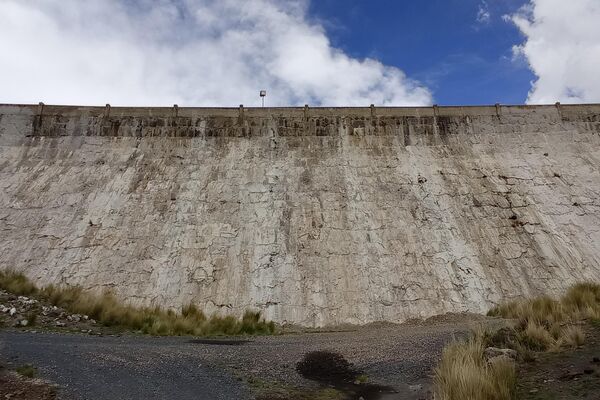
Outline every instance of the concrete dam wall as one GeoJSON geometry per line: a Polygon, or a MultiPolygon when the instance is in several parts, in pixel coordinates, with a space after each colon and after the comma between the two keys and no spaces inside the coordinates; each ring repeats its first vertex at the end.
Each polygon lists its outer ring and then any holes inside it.
{"type": "Polygon", "coordinates": [[[132,108],[1,105],[0,110],[0,268],[18,269],[40,284],[79,285],[94,292],[109,289],[133,304],[173,307],[192,302],[208,312],[239,314],[248,309],[262,310],[265,317],[279,323],[318,326],[386,321],[397,322],[451,312],[484,312],[498,301],[523,295],[560,294],[567,286],[582,280],[600,281],[600,105],[395,108],[280,108],[258,109],[132,108]]]}

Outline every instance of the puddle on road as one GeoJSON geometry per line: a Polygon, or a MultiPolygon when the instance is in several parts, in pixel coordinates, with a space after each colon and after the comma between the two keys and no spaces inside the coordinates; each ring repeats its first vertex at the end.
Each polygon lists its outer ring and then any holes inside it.
{"type": "Polygon", "coordinates": [[[347,395],[352,399],[377,400],[400,400],[399,394],[393,388],[389,387],[362,382],[366,377],[363,372],[357,369],[342,356],[339,354],[327,351],[308,352],[303,359],[296,365],[296,369],[299,374],[306,378],[327,386],[332,387],[347,395]]]}
{"type": "Polygon", "coordinates": [[[189,341],[189,343],[198,344],[214,345],[229,346],[240,346],[252,342],[249,340],[239,340],[217,339],[193,339],[189,341]]]}

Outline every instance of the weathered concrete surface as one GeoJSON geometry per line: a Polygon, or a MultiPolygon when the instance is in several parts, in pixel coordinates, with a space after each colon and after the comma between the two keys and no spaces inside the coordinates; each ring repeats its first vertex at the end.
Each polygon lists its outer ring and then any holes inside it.
{"type": "Polygon", "coordinates": [[[306,109],[147,109],[16,106],[0,105],[0,268],[16,268],[40,283],[76,284],[91,289],[109,288],[134,303],[176,307],[191,301],[208,311],[238,312],[257,307],[272,321],[313,326],[346,323],[360,324],[382,320],[396,322],[448,312],[483,312],[500,299],[540,293],[557,294],[575,281],[600,279],[600,106],[306,109]]]}

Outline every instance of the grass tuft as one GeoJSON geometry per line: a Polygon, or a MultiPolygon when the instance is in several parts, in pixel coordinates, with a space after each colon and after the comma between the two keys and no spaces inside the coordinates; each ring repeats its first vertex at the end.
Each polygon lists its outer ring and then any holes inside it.
{"type": "Polygon", "coordinates": [[[11,272],[6,272],[0,271],[0,288],[5,290],[16,295],[25,296],[29,296],[37,292],[37,287],[26,277],[23,274],[11,272]]]}
{"type": "Polygon", "coordinates": [[[516,320],[515,326],[503,328],[493,333],[478,330],[467,342],[456,342],[449,345],[444,349],[441,362],[435,371],[435,400],[510,400],[516,397],[516,380],[515,363],[508,358],[500,357],[487,361],[484,355],[484,350],[487,346],[510,347],[517,351],[520,358],[526,362],[535,361],[535,352],[546,351],[558,351],[567,347],[573,348],[583,345],[585,338],[583,329],[574,323],[583,320],[588,320],[593,324],[600,323],[600,284],[582,283],[572,287],[558,300],[545,296],[529,300],[514,301],[499,305],[487,314],[516,320]]]}
{"type": "Polygon", "coordinates": [[[37,298],[67,310],[72,313],[84,314],[106,326],[137,331],[147,334],[162,336],[174,336],[193,335],[197,336],[274,334],[276,330],[275,324],[264,320],[259,312],[246,312],[242,318],[238,319],[231,316],[220,316],[214,315],[209,318],[193,304],[185,305],[178,314],[172,310],[164,310],[158,307],[134,307],[123,303],[110,292],[106,292],[101,295],[95,295],[85,292],[81,287],[59,287],[51,285],[43,288],[38,288],[27,279],[24,275],[10,271],[0,271],[0,288],[17,295],[25,295],[37,298]]]}
{"type": "Polygon", "coordinates": [[[435,398],[441,400],[514,400],[516,388],[516,372],[514,362],[506,359],[499,359],[489,364],[484,358],[485,340],[481,335],[475,335],[465,342],[453,342],[444,349],[441,362],[435,371],[434,383],[435,387],[435,398]]]}
{"type": "Polygon", "coordinates": [[[527,349],[533,351],[559,350],[563,347],[576,347],[581,345],[585,339],[583,332],[579,327],[570,326],[575,322],[583,320],[597,320],[600,316],[600,285],[592,283],[581,283],[573,286],[558,300],[545,296],[529,300],[514,301],[500,305],[489,311],[488,315],[517,320],[515,331],[517,340],[512,342],[512,347],[516,349],[527,349]]]}
{"type": "Polygon", "coordinates": [[[30,364],[27,364],[16,368],[16,372],[20,375],[29,378],[34,378],[37,374],[37,369],[30,364]]]}
{"type": "Polygon", "coordinates": [[[579,326],[569,326],[564,328],[560,336],[559,341],[559,347],[568,347],[575,348],[580,346],[584,344],[585,340],[585,335],[582,328],[579,326]]]}
{"type": "Polygon", "coordinates": [[[534,351],[544,351],[555,345],[556,341],[550,332],[542,325],[532,320],[530,320],[524,329],[517,333],[517,337],[520,343],[527,348],[534,351]]]}

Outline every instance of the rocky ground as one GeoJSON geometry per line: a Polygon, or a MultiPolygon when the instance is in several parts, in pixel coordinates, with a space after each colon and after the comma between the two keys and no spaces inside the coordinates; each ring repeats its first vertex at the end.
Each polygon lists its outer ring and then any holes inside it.
{"type": "Polygon", "coordinates": [[[85,315],[76,314],[72,314],[61,308],[47,304],[42,303],[35,299],[22,296],[18,296],[0,289],[0,327],[17,328],[24,330],[54,330],[68,332],[76,332],[90,334],[97,334],[110,333],[112,331],[98,324],[92,319],[85,315]]]}
{"type": "Polygon", "coordinates": [[[177,398],[182,399],[252,399],[259,394],[282,393],[297,388],[308,391],[322,389],[324,383],[304,378],[296,370],[296,365],[309,352],[327,350],[344,356],[363,376],[364,382],[392,387],[394,393],[370,393],[364,399],[402,399],[413,400],[429,398],[432,371],[444,345],[454,337],[465,335],[470,325],[464,318],[453,321],[442,320],[402,325],[374,325],[350,331],[303,334],[291,334],[240,339],[158,338],[133,335],[96,337],[88,335],[40,332],[33,333],[13,328],[0,332],[0,361],[11,368],[26,364],[36,365],[40,376],[59,385],[59,398],[84,399],[126,398],[133,399],[177,398]]]}
{"type": "MultiPolygon", "coordinates": [[[[233,338],[158,338],[114,331],[100,325],[84,315],[73,314],[33,299],[0,291],[0,365],[7,367],[0,369],[0,399],[160,399],[165,398],[198,399],[325,400],[345,398],[359,400],[431,400],[432,375],[444,345],[455,338],[463,337],[477,325],[503,325],[504,321],[469,315],[453,315],[399,325],[380,324],[329,331],[285,333],[273,336],[233,338]],[[308,376],[296,368],[313,351],[327,356],[321,365],[311,366],[308,376]],[[39,379],[27,377],[14,372],[25,365],[34,365],[39,379]]],[[[576,350],[536,355],[535,360],[519,363],[519,399],[531,400],[552,399],[597,399],[600,391],[600,324],[585,325],[586,343],[576,350]]],[[[503,356],[492,352],[487,357],[503,356]]]]}
{"type": "MultiPolygon", "coordinates": [[[[135,335],[111,335],[95,336],[79,333],[43,332],[43,328],[33,331],[25,327],[6,328],[0,332],[0,363],[8,368],[0,371],[0,398],[21,399],[155,399],[170,398],[203,400],[236,399],[285,400],[340,399],[340,391],[355,400],[430,400],[433,370],[446,343],[454,338],[466,335],[475,322],[469,318],[453,316],[441,319],[401,325],[374,325],[345,331],[308,333],[246,338],[164,338],[135,335]],[[354,383],[339,385],[327,379],[330,368],[305,376],[298,372],[297,365],[310,353],[315,351],[336,354],[348,360],[357,377],[354,383]],[[35,365],[38,376],[46,381],[26,379],[10,371],[27,364],[35,365]],[[56,388],[45,381],[56,383],[56,388]]],[[[519,399],[531,400],[552,399],[597,399],[600,391],[600,325],[587,325],[586,330],[586,344],[573,351],[537,354],[534,361],[519,363],[519,399]]]]}
{"type": "Polygon", "coordinates": [[[84,315],[75,314],[35,299],[19,296],[0,290],[0,324],[4,329],[0,333],[0,364],[12,369],[27,364],[36,366],[41,377],[59,385],[58,398],[88,399],[115,398],[147,399],[171,397],[198,399],[198,393],[209,393],[207,399],[228,398],[249,399],[258,396],[276,396],[271,398],[292,398],[290,393],[312,393],[332,386],[347,393],[357,393],[356,398],[425,399],[429,397],[432,370],[444,345],[454,337],[466,334],[472,325],[474,316],[451,316],[401,325],[375,324],[360,328],[350,327],[334,332],[288,332],[274,336],[226,339],[178,338],[156,338],[118,331],[103,326],[84,315]],[[325,350],[340,355],[354,365],[361,382],[340,385],[333,382],[306,378],[297,373],[295,366],[307,353],[325,350]]]}

